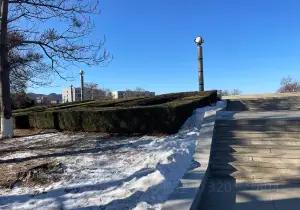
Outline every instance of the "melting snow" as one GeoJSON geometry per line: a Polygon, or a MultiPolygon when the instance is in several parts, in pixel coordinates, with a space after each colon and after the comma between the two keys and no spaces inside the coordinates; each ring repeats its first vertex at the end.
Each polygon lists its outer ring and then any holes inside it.
{"type": "MultiPolygon", "coordinates": [[[[100,140],[94,145],[95,151],[73,155],[56,157],[54,159],[64,164],[66,168],[63,179],[56,183],[51,184],[47,186],[37,186],[33,188],[17,187],[11,190],[0,190],[0,209],[114,209],[118,210],[123,209],[133,209],[137,210],[148,209],[160,209],[160,204],[166,200],[176,187],[180,179],[192,164],[192,159],[199,134],[203,118],[213,114],[222,107],[223,102],[218,102],[217,106],[200,108],[194,111],[194,113],[185,123],[177,134],[161,137],[145,136],[109,141],[107,139],[104,147],[100,140]]],[[[51,138],[55,141],[60,142],[70,141],[70,139],[82,138],[81,134],[67,135],[60,133],[54,133],[16,139],[19,141],[31,141],[38,142],[44,138],[51,138]]],[[[0,157],[0,160],[8,160],[14,158],[23,158],[38,155],[27,151],[12,154],[4,157],[0,157]]]]}

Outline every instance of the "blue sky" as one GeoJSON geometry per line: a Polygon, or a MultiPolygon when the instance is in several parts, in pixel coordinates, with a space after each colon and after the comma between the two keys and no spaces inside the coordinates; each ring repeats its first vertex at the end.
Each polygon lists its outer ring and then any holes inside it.
{"type": "MultiPolygon", "coordinates": [[[[160,93],[197,90],[197,72],[196,49],[193,41],[196,35],[204,36],[204,60],[205,82],[206,89],[239,89],[244,93],[252,93],[273,92],[278,89],[281,78],[289,75],[300,80],[300,0],[253,0],[249,1],[237,0],[101,0],[101,14],[94,19],[96,27],[92,38],[101,40],[106,35],[106,47],[113,55],[115,59],[106,67],[90,67],[82,66],[86,72],[86,82],[97,82],[102,87],[117,90],[139,87],[160,93]]],[[[69,70],[76,79],[72,81],[64,81],[57,78],[51,87],[28,89],[32,91],[42,93],[60,92],[63,87],[71,85],[79,85],[79,67],[74,67],[69,70]]]]}

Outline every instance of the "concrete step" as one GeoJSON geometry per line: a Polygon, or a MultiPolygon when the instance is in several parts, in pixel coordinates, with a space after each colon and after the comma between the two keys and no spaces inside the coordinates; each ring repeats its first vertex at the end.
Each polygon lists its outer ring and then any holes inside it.
{"type": "Polygon", "coordinates": [[[249,136],[248,137],[238,136],[227,136],[229,135],[220,136],[214,135],[214,141],[228,141],[232,142],[245,141],[292,141],[296,142],[300,141],[300,135],[299,137],[295,135],[293,136],[283,136],[285,135],[279,136],[262,136],[249,134],[249,136]]]}
{"type": "Polygon", "coordinates": [[[278,98],[258,99],[244,99],[232,100],[228,100],[227,106],[227,110],[232,111],[237,111],[258,110],[262,111],[277,110],[299,110],[300,108],[300,97],[290,97],[286,98],[278,98]]]}
{"type": "Polygon", "coordinates": [[[296,111],[284,110],[277,110],[273,111],[246,111],[242,112],[230,111],[220,111],[215,119],[220,120],[226,120],[230,121],[243,120],[289,120],[300,120],[300,110],[296,111]]]}
{"type": "Polygon", "coordinates": [[[256,161],[247,162],[239,160],[238,160],[231,162],[221,161],[217,161],[215,160],[210,162],[210,167],[213,169],[218,169],[231,170],[233,169],[238,170],[250,167],[255,167],[279,169],[285,169],[300,170],[300,159],[298,159],[298,162],[289,163],[289,162],[274,163],[266,162],[254,162],[256,161]]]}
{"type": "Polygon", "coordinates": [[[297,104],[293,104],[289,106],[269,106],[265,108],[257,107],[256,108],[254,104],[254,106],[249,108],[248,111],[263,111],[278,110],[284,110],[295,111],[299,111],[300,109],[299,103],[295,103],[297,104]]]}
{"type": "MultiPolygon", "coordinates": [[[[262,158],[281,159],[296,159],[300,158],[300,153],[298,150],[294,150],[294,152],[285,151],[283,150],[280,152],[275,153],[265,152],[266,150],[261,151],[257,152],[254,150],[250,151],[244,152],[235,152],[231,153],[227,151],[212,151],[212,155],[211,153],[212,159],[213,157],[226,158],[233,158],[237,159],[241,157],[242,156],[255,159],[262,158]]],[[[271,162],[273,161],[272,159],[271,162]]]]}
{"type": "Polygon", "coordinates": [[[287,177],[300,177],[300,170],[288,169],[278,169],[272,168],[252,167],[245,167],[243,168],[239,168],[239,170],[231,169],[227,170],[220,168],[214,168],[210,170],[211,175],[213,176],[226,177],[230,176],[236,178],[236,179],[241,178],[246,179],[244,178],[251,179],[264,179],[262,178],[271,179],[283,179],[287,177]]]}
{"type": "Polygon", "coordinates": [[[300,125],[276,125],[278,126],[272,125],[265,125],[267,126],[261,125],[245,125],[227,126],[222,126],[216,125],[215,127],[215,131],[221,133],[230,133],[233,131],[237,132],[240,131],[253,131],[268,132],[272,131],[281,132],[300,132],[300,125]]]}
{"type": "Polygon", "coordinates": [[[223,149],[228,150],[234,149],[235,152],[247,150],[252,151],[256,151],[260,149],[265,149],[270,150],[270,153],[273,150],[284,150],[288,152],[289,151],[296,150],[300,152],[300,146],[292,146],[274,145],[269,145],[265,144],[259,145],[240,145],[222,144],[218,144],[217,142],[213,142],[214,145],[213,152],[215,149],[220,150],[218,149],[223,150],[223,149]]]}
{"type": "Polygon", "coordinates": [[[300,146],[300,139],[296,139],[290,140],[291,139],[286,140],[286,139],[273,140],[269,139],[270,140],[263,139],[257,140],[239,139],[241,140],[233,139],[222,139],[218,140],[215,140],[215,144],[222,146],[230,145],[243,146],[261,146],[265,145],[272,146],[270,145],[277,146],[300,146]]]}
{"type": "Polygon", "coordinates": [[[294,98],[276,99],[265,99],[247,100],[241,100],[242,103],[250,106],[254,106],[254,108],[256,108],[255,106],[261,107],[265,107],[269,105],[276,106],[286,106],[299,105],[300,102],[299,97],[294,97],[294,98]]]}
{"type": "Polygon", "coordinates": [[[240,173],[240,174],[235,173],[235,175],[225,175],[217,173],[210,173],[210,177],[219,178],[226,177],[234,178],[236,185],[235,184],[236,189],[241,189],[246,187],[248,189],[252,186],[255,190],[260,189],[272,188],[272,186],[276,188],[282,185],[283,186],[291,185],[294,186],[294,184],[300,184],[300,175],[286,175],[288,174],[282,175],[270,175],[266,176],[263,174],[252,174],[254,175],[244,174],[240,173]]]}
{"type": "Polygon", "coordinates": [[[222,126],[226,127],[231,126],[245,126],[249,125],[254,126],[284,126],[289,125],[293,126],[296,125],[300,126],[300,120],[298,119],[293,118],[289,119],[258,119],[260,118],[256,119],[255,118],[253,119],[245,119],[227,120],[223,119],[216,120],[216,125],[218,126],[222,126]]]}
{"type": "Polygon", "coordinates": [[[249,163],[264,163],[272,165],[276,164],[284,164],[288,163],[289,164],[293,164],[300,165],[300,155],[297,157],[293,157],[291,158],[282,156],[280,157],[274,158],[274,156],[269,156],[265,157],[257,156],[245,155],[227,154],[228,155],[218,156],[211,156],[211,158],[210,163],[219,162],[225,163],[225,164],[234,162],[249,163]]]}
{"type": "MultiPolygon", "coordinates": [[[[300,184],[300,176],[285,176],[283,177],[239,177],[235,178],[235,180],[236,186],[235,184],[236,189],[249,189],[253,188],[254,190],[273,189],[280,189],[281,186],[285,187],[290,186],[291,186],[295,187],[295,184],[298,185],[300,184]]],[[[299,187],[300,187],[300,186],[296,186],[299,187]]]]}
{"type": "Polygon", "coordinates": [[[280,132],[300,132],[300,125],[296,125],[274,126],[268,126],[252,125],[230,126],[224,127],[226,126],[220,126],[216,125],[215,127],[215,131],[221,133],[230,133],[233,131],[237,132],[241,131],[245,131],[265,132],[269,132],[273,131],[280,132]]]}
{"type": "Polygon", "coordinates": [[[246,153],[266,154],[270,153],[273,154],[300,154],[300,147],[298,146],[288,146],[268,145],[257,145],[243,146],[235,145],[229,146],[231,145],[226,145],[214,144],[213,147],[212,152],[220,152],[237,153],[248,154],[246,153]]]}
{"type": "Polygon", "coordinates": [[[300,139],[300,132],[295,132],[277,131],[236,131],[232,131],[218,132],[215,130],[214,138],[245,138],[249,139],[258,138],[293,138],[300,139]]]}

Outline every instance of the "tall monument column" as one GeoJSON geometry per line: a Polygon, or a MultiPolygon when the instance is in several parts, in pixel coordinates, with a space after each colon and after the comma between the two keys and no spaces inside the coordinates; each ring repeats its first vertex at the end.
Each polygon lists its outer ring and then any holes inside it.
{"type": "Polygon", "coordinates": [[[198,58],[198,72],[199,92],[204,91],[204,82],[203,65],[203,56],[202,45],[204,42],[203,38],[201,37],[197,37],[195,40],[196,46],[197,44],[198,58]]]}
{"type": "Polygon", "coordinates": [[[73,94],[74,96],[73,89],[73,85],[70,86],[71,93],[70,91],[71,97],[71,101],[69,102],[74,102],[74,99],[73,94]]]}
{"type": "Polygon", "coordinates": [[[80,72],[81,86],[81,101],[85,100],[84,99],[84,72],[82,69],[80,72]]]}

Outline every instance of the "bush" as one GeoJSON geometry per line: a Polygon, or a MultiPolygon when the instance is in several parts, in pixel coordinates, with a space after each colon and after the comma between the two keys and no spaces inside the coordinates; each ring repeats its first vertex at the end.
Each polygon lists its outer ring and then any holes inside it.
{"type": "Polygon", "coordinates": [[[32,107],[35,105],[35,101],[27,96],[26,93],[22,92],[20,93],[12,93],[11,97],[12,101],[12,109],[22,109],[32,107]]]}

